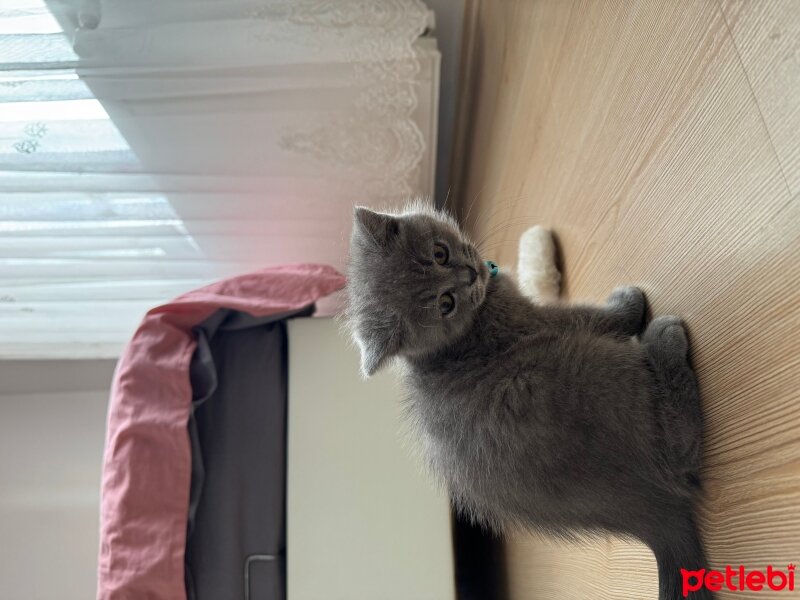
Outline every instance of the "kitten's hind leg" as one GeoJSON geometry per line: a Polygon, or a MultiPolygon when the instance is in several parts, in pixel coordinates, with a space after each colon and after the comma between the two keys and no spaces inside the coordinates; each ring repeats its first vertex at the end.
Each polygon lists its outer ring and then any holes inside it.
{"type": "Polygon", "coordinates": [[[607,300],[605,309],[608,314],[608,319],[614,322],[614,330],[618,333],[630,336],[639,335],[644,328],[647,312],[647,303],[644,293],[637,287],[619,287],[614,290],[607,300]]]}
{"type": "Polygon", "coordinates": [[[657,398],[656,415],[663,432],[668,461],[678,477],[679,485],[690,493],[699,486],[699,472],[702,456],[702,413],[696,377],[688,361],[689,346],[685,330],[679,318],[672,316],[661,316],[652,321],[641,336],[641,341],[646,347],[656,378],[660,393],[657,398]]]}
{"type": "Polygon", "coordinates": [[[556,263],[556,248],[552,233],[548,230],[540,226],[534,226],[523,233],[520,239],[517,270],[518,284],[523,294],[537,304],[553,303],[559,299],[561,276],[556,263]]]}

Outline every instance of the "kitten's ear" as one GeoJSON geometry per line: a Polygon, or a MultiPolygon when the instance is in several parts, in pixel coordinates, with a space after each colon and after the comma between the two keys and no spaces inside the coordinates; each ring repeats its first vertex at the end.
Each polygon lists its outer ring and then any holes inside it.
{"type": "Polygon", "coordinates": [[[371,377],[389,358],[396,355],[400,348],[399,330],[395,329],[381,328],[371,331],[369,335],[359,337],[358,342],[361,353],[361,370],[365,378],[371,377]]]}
{"type": "Polygon", "coordinates": [[[375,212],[363,207],[355,207],[354,212],[354,217],[355,225],[363,231],[379,245],[385,245],[399,230],[398,220],[395,216],[375,212]]]}

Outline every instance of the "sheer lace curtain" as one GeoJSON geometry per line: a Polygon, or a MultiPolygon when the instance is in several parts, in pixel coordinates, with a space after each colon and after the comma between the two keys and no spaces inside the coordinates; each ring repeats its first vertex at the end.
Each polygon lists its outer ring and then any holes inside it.
{"type": "Polygon", "coordinates": [[[3,0],[0,9],[0,357],[115,357],[146,309],[177,294],[224,276],[285,262],[316,261],[343,266],[353,203],[388,206],[432,191],[438,64],[430,12],[420,0],[3,0]]]}

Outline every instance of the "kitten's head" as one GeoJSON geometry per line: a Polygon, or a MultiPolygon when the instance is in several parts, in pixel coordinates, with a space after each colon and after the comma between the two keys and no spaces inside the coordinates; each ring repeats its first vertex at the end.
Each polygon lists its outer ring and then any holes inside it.
{"type": "Polygon", "coordinates": [[[397,355],[424,356],[448,345],[465,333],[472,324],[477,310],[485,298],[489,272],[474,247],[460,230],[453,219],[431,208],[418,205],[398,215],[379,213],[360,207],[355,208],[348,276],[348,306],[346,317],[353,336],[361,352],[361,367],[365,376],[370,376],[389,358],[397,355]]]}

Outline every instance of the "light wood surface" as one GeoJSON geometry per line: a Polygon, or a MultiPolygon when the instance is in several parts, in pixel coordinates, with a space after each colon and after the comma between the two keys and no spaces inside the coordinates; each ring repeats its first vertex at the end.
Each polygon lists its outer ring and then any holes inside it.
{"type": "MultiPolygon", "coordinates": [[[[702,509],[703,532],[713,568],[742,564],[754,569],[800,562],[800,98],[800,4],[797,0],[572,2],[472,0],[467,43],[451,201],[473,235],[484,242],[486,256],[513,266],[520,232],[534,224],[550,225],[557,235],[563,263],[565,296],[572,300],[601,300],[618,284],[635,284],[645,289],[655,314],[680,314],[688,325],[706,414],[706,500],[702,509]]],[[[644,546],[610,539],[572,547],[519,535],[506,544],[511,600],[657,598],[654,558],[644,546]]],[[[719,593],[720,599],[787,597],[786,592],[719,593]]]]}

